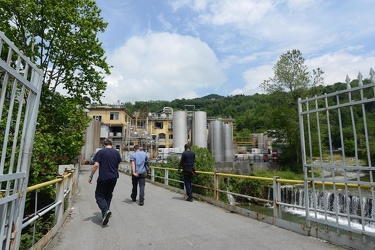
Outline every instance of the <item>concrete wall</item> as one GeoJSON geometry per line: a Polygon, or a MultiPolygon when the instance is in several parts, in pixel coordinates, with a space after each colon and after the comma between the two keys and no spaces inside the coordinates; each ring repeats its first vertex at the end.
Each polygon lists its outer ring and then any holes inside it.
{"type": "Polygon", "coordinates": [[[101,122],[96,120],[91,120],[91,121],[86,129],[85,140],[85,145],[82,149],[81,153],[82,157],[81,162],[85,164],[85,161],[89,161],[94,153],[95,153],[97,148],[100,148],[100,136],[99,138],[101,126],[101,122]]]}

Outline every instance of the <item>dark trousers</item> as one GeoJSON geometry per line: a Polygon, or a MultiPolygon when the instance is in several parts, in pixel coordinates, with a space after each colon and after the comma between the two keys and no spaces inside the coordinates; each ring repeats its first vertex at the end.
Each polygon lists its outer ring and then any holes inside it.
{"type": "Polygon", "coordinates": [[[97,182],[97,184],[95,194],[96,202],[98,205],[103,214],[108,210],[110,209],[110,205],[113,195],[113,191],[116,185],[117,179],[118,178],[113,178],[115,179],[102,180],[97,182]]]}
{"type": "Polygon", "coordinates": [[[133,175],[132,176],[132,192],[131,197],[134,201],[136,199],[137,195],[138,183],[139,185],[139,201],[144,201],[144,197],[146,178],[146,173],[142,173],[137,177],[133,175]]]}
{"type": "Polygon", "coordinates": [[[187,195],[189,199],[190,199],[194,198],[192,196],[192,188],[191,179],[192,175],[191,172],[184,171],[183,173],[184,177],[184,181],[186,192],[187,195]]]}

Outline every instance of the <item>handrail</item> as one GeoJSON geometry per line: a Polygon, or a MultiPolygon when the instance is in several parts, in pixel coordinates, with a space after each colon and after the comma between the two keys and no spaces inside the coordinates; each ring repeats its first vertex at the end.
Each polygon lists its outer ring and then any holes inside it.
{"type": "MultiPolygon", "coordinates": [[[[31,186],[28,187],[26,191],[28,193],[35,191],[35,203],[34,205],[37,209],[38,201],[38,190],[47,186],[56,185],[56,195],[55,199],[52,203],[47,205],[43,209],[35,210],[34,214],[29,215],[25,217],[23,221],[22,228],[28,227],[34,222],[49,212],[55,210],[55,217],[54,226],[52,230],[46,235],[43,237],[52,237],[57,231],[69,213],[69,209],[72,205],[72,198],[74,194],[74,191],[78,182],[78,175],[79,171],[75,168],[68,169],[70,170],[65,169],[63,173],[57,176],[56,179],[48,181],[31,186]]],[[[44,247],[44,243],[49,241],[43,240],[39,240],[36,244],[34,241],[34,235],[33,233],[32,244],[32,249],[39,249],[44,247]]]]}
{"type": "MultiPolygon", "coordinates": [[[[274,210],[273,221],[274,223],[282,219],[281,206],[287,207],[300,208],[300,206],[283,202],[280,196],[281,184],[302,184],[306,183],[302,180],[281,179],[277,177],[269,178],[270,177],[250,176],[215,172],[201,171],[196,171],[197,174],[206,175],[212,175],[214,179],[214,187],[208,187],[192,183],[194,187],[208,189],[214,191],[214,195],[213,200],[219,201],[219,194],[222,193],[229,195],[246,198],[270,204],[274,210]],[[231,192],[228,190],[220,190],[218,183],[219,177],[230,177],[243,179],[256,180],[271,182],[274,192],[273,197],[264,198],[251,196],[243,194],[231,192]]],[[[55,222],[56,228],[52,229],[53,233],[44,237],[49,237],[57,233],[58,228],[62,225],[61,221],[66,218],[66,212],[63,217],[65,196],[68,194],[72,195],[75,181],[73,177],[78,178],[78,171],[74,170],[63,175],[57,177],[57,179],[34,185],[27,188],[27,192],[31,192],[50,185],[57,184],[56,189],[56,200],[46,208],[39,211],[25,222],[24,225],[29,225],[37,219],[53,209],[55,209],[56,218],[55,222]],[[65,180],[72,180],[68,187],[64,187],[65,180]]],[[[159,178],[164,179],[165,184],[168,186],[168,181],[181,182],[180,180],[169,179],[168,171],[178,171],[178,168],[167,168],[155,166],[150,166],[151,170],[151,182],[155,182],[155,178],[159,178]],[[155,176],[155,169],[164,170],[165,172],[164,176],[155,176]]],[[[346,187],[354,188],[360,186],[353,184],[346,184],[339,182],[314,182],[310,179],[308,182],[309,186],[313,183],[316,185],[336,185],[336,187],[346,187]]],[[[38,241],[37,243],[33,245],[32,249],[37,249],[41,246],[38,241]]],[[[206,197],[207,201],[213,199],[209,197],[206,197]]],[[[276,226],[283,227],[282,223],[276,226]]],[[[66,199],[69,204],[71,199],[66,199]]],[[[366,186],[361,185],[361,189],[366,186]]],[[[256,215],[255,219],[258,219],[258,215],[256,215]]],[[[370,217],[369,221],[374,221],[370,217]]],[[[239,211],[240,207],[235,210],[239,211]]],[[[365,234],[369,234],[366,231],[365,234]]]]}
{"type": "MultiPolygon", "coordinates": [[[[333,188],[352,188],[371,189],[372,185],[363,185],[360,183],[345,183],[340,180],[326,179],[330,181],[316,181],[312,178],[306,181],[300,180],[281,179],[277,175],[272,178],[267,177],[251,176],[214,172],[200,171],[196,170],[197,175],[212,175],[213,181],[210,187],[199,184],[192,183],[192,187],[208,189],[213,191],[213,197],[206,197],[198,193],[193,195],[216,205],[221,204],[220,206],[236,211],[241,211],[241,207],[232,207],[237,204],[233,196],[261,202],[273,210],[272,224],[277,224],[282,227],[287,224],[282,223],[282,214],[283,209],[302,209],[304,212],[309,211],[315,211],[327,215],[333,214],[345,217],[349,220],[362,220],[362,223],[375,223],[374,217],[366,217],[353,214],[346,214],[339,211],[330,211],[327,206],[322,208],[319,207],[314,210],[307,208],[302,204],[296,202],[296,196],[305,195],[309,194],[302,194],[294,189],[292,185],[280,185],[283,184],[294,184],[301,185],[306,183],[310,186],[322,186],[323,193],[326,186],[333,186],[333,188]],[[268,197],[257,197],[229,191],[227,182],[227,190],[220,190],[219,177],[231,177],[241,179],[257,180],[271,182],[267,187],[273,191],[268,193],[268,197]],[[229,201],[222,201],[219,194],[227,194],[229,201]],[[290,201],[287,196],[295,196],[290,201]],[[292,193],[288,194],[289,188],[292,193]],[[224,205],[228,203],[230,205],[224,205]]],[[[155,166],[151,166],[151,182],[155,182],[155,179],[164,179],[164,184],[169,187],[169,181],[177,181],[169,178],[169,171],[178,171],[178,168],[167,168],[155,166]],[[155,175],[155,170],[165,170],[159,176],[155,175]]],[[[340,236],[338,229],[342,229],[346,232],[355,233],[365,236],[374,237],[374,230],[367,230],[362,226],[362,230],[354,226],[349,228],[338,223],[330,223],[329,225],[337,229],[337,232],[340,236]]],[[[312,227],[306,224],[301,226],[312,234],[312,227]]],[[[250,217],[258,219],[258,213],[250,217]]],[[[244,212],[243,215],[249,215],[249,212],[244,212]]],[[[329,201],[321,201],[326,204],[329,201]]],[[[316,190],[318,193],[322,190],[316,190]]],[[[181,182],[179,179],[177,182],[181,182]]],[[[292,229],[288,227],[286,229],[292,229]]],[[[352,200],[351,196],[349,199],[352,200]]],[[[366,241],[365,239],[362,243],[366,241]]]]}
{"type": "MultiPolygon", "coordinates": [[[[371,186],[371,185],[349,184],[345,183],[340,180],[334,182],[332,181],[322,182],[324,181],[314,181],[314,182],[310,180],[311,181],[307,181],[308,185],[312,185],[313,184],[323,186],[323,185],[328,186],[345,187],[352,188],[356,188],[360,187],[364,189],[370,189],[375,186],[375,184],[371,186]]],[[[246,179],[257,180],[273,182],[273,178],[268,177],[252,176],[240,175],[234,174],[230,174],[218,172],[198,171],[195,172],[197,173],[211,175],[221,176],[226,177],[233,177],[242,179],[246,179]]],[[[280,183],[299,184],[304,184],[305,182],[304,180],[284,179],[276,179],[276,182],[280,183]]],[[[176,168],[168,168],[158,167],[152,166],[152,168],[164,170],[168,170],[177,171],[179,170],[176,168]]]]}
{"type": "Polygon", "coordinates": [[[57,179],[56,179],[49,181],[34,185],[27,188],[27,192],[30,192],[35,190],[38,189],[54,184],[62,181],[66,178],[70,177],[75,170],[72,170],[72,172],[70,172],[65,175],[61,176],[57,176],[57,179]]]}

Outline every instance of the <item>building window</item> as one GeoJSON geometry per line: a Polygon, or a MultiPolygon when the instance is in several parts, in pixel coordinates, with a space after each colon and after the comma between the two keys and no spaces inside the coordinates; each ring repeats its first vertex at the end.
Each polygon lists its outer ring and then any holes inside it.
{"type": "Polygon", "coordinates": [[[137,121],[137,128],[146,128],[146,122],[142,121],[137,121]]]}
{"type": "Polygon", "coordinates": [[[94,121],[95,120],[102,121],[102,116],[93,116],[94,121]]]}
{"type": "Polygon", "coordinates": [[[159,139],[164,140],[165,138],[165,134],[164,133],[160,133],[159,135],[159,139]]]}
{"type": "Polygon", "coordinates": [[[169,139],[173,139],[173,134],[170,134],[169,137],[169,139]]]}
{"type": "Polygon", "coordinates": [[[119,120],[119,112],[110,112],[110,120],[119,120]]]}
{"type": "Polygon", "coordinates": [[[163,122],[155,122],[154,124],[154,128],[157,129],[163,129],[163,122]]]}

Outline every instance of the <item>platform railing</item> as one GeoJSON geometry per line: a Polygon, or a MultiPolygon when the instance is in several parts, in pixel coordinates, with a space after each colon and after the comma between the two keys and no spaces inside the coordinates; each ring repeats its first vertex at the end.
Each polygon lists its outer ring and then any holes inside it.
{"type": "MultiPolygon", "coordinates": [[[[348,247],[359,248],[375,248],[375,219],[371,216],[364,219],[369,226],[365,232],[362,228],[354,228],[355,223],[352,223],[353,227],[351,230],[343,230],[338,224],[336,228],[321,224],[316,222],[309,226],[304,223],[291,221],[285,216],[287,211],[299,211],[302,215],[306,210],[304,204],[297,204],[294,197],[293,202],[288,202],[285,189],[295,188],[303,192],[304,180],[299,180],[283,179],[277,176],[272,178],[266,177],[239,175],[225,173],[196,171],[197,175],[207,175],[212,181],[212,186],[203,186],[195,184],[193,179],[193,188],[198,189],[202,188],[212,191],[212,197],[208,197],[193,193],[193,196],[229,210],[233,212],[237,212],[252,218],[278,226],[304,235],[326,240],[332,243],[348,247]],[[232,192],[227,187],[226,190],[220,189],[220,183],[227,182],[220,179],[224,178],[227,179],[231,178],[236,179],[260,181],[266,185],[266,187],[272,190],[272,194],[267,197],[258,197],[232,192]],[[250,208],[243,204],[230,204],[230,196],[238,198],[241,197],[260,204],[264,204],[264,207],[272,210],[273,216],[267,216],[256,211],[249,211],[250,208]],[[229,198],[226,200],[220,199],[220,194],[224,194],[229,198]]],[[[171,172],[177,172],[178,168],[152,167],[150,173],[150,181],[154,183],[162,183],[163,186],[171,187],[173,182],[183,183],[182,178],[171,178],[171,172]]],[[[323,186],[328,187],[329,186],[338,188],[345,187],[354,191],[358,188],[358,184],[350,184],[337,182],[331,182],[309,181],[308,185],[323,186]]],[[[372,185],[361,185],[362,189],[371,190],[372,185]]],[[[328,211],[321,210],[323,215],[328,211]]],[[[332,216],[337,212],[332,211],[332,216]]],[[[342,213],[343,219],[346,215],[342,213]]],[[[182,189],[181,193],[185,193],[182,189]]],[[[172,187],[171,189],[177,189],[172,187]]]]}
{"type": "MultiPolygon", "coordinates": [[[[79,165],[63,165],[59,166],[59,173],[56,179],[31,186],[27,188],[27,195],[34,195],[34,204],[29,204],[34,207],[34,213],[26,216],[23,220],[22,229],[29,227],[31,227],[31,230],[27,230],[28,232],[32,231],[31,239],[32,239],[31,245],[32,245],[30,249],[42,249],[48,242],[58,231],[65,221],[66,218],[69,214],[74,201],[74,197],[75,191],[78,186],[79,165]],[[42,239],[36,239],[36,224],[37,220],[54,211],[54,221],[53,226],[46,235],[43,236],[42,239]],[[41,200],[45,200],[45,197],[39,197],[38,195],[42,188],[53,186],[55,187],[55,200],[51,203],[40,208],[38,208],[41,200]]],[[[31,246],[24,246],[28,248],[31,246]]]]}
{"type": "MultiPolygon", "coordinates": [[[[255,176],[249,176],[214,172],[196,171],[197,175],[204,175],[212,179],[213,186],[204,186],[196,184],[193,178],[193,187],[206,189],[212,191],[212,197],[205,196],[193,193],[194,198],[202,200],[236,213],[242,214],[251,218],[299,233],[303,235],[314,237],[325,240],[338,245],[354,248],[369,249],[374,247],[374,236],[371,231],[366,234],[355,234],[339,229],[330,229],[324,226],[316,223],[311,227],[284,219],[283,218],[285,208],[305,210],[303,206],[284,202],[281,196],[283,187],[294,185],[304,185],[304,180],[297,180],[283,179],[276,176],[272,178],[255,176]],[[232,192],[228,189],[224,190],[220,188],[220,183],[223,183],[223,178],[228,178],[248,180],[261,181],[274,191],[272,195],[266,198],[262,197],[258,197],[232,192]],[[220,194],[224,194],[228,196],[239,197],[245,198],[265,204],[269,204],[268,209],[273,211],[271,216],[255,211],[250,210],[239,204],[230,204],[229,200],[224,200],[220,194]]],[[[53,237],[58,231],[69,214],[74,202],[74,194],[78,184],[78,168],[72,168],[53,180],[30,187],[26,190],[30,193],[35,191],[36,201],[38,200],[38,190],[51,185],[56,185],[56,198],[54,202],[42,209],[36,210],[34,214],[24,219],[23,228],[31,225],[42,216],[55,209],[55,218],[54,227],[40,240],[32,245],[31,249],[42,249],[53,237]]],[[[168,168],[155,166],[151,166],[151,170],[148,179],[151,183],[162,186],[180,193],[184,193],[184,189],[173,187],[173,183],[179,183],[182,188],[183,181],[179,178],[172,178],[171,173],[179,171],[175,168],[168,168]]],[[[120,171],[130,175],[130,165],[121,164],[120,171]]],[[[315,185],[323,184],[316,181],[315,185]]],[[[354,184],[349,188],[355,188],[354,184]]],[[[325,185],[330,185],[330,183],[325,183],[325,185]]],[[[335,183],[336,186],[341,183],[335,183]]],[[[34,206],[37,207],[37,201],[34,206]]]]}

